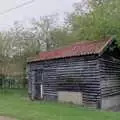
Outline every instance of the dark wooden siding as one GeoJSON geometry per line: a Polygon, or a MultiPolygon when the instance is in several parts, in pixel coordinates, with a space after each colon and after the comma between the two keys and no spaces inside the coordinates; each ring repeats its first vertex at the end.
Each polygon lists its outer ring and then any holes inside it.
{"type": "MultiPolygon", "coordinates": [[[[88,105],[96,107],[96,106],[98,107],[100,100],[100,92],[101,94],[100,87],[99,65],[99,61],[96,56],[92,55],[94,56],[73,57],[69,58],[59,59],[54,60],[44,61],[28,64],[29,68],[30,68],[28,74],[29,72],[29,86],[31,87],[32,81],[33,78],[34,80],[34,76],[32,75],[35,75],[33,71],[34,71],[37,69],[43,69],[44,75],[43,80],[44,98],[47,99],[57,99],[57,91],[61,89],[61,83],[64,83],[65,79],[73,79],[77,81],[77,85],[76,87],[72,86],[70,86],[75,88],[70,90],[77,91],[79,91],[83,93],[83,101],[85,105],[88,105]],[[79,87],[78,85],[79,83],[79,87]]],[[[29,89],[30,94],[33,92],[31,88],[30,88],[29,89]]]]}
{"type": "Polygon", "coordinates": [[[101,93],[102,97],[114,96],[115,95],[120,95],[120,60],[119,60],[107,55],[106,57],[101,57],[100,60],[100,68],[101,84],[101,93]]]}

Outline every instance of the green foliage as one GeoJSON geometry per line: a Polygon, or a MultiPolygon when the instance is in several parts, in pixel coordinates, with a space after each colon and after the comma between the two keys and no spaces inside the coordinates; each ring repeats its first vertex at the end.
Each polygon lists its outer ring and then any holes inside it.
{"type": "Polygon", "coordinates": [[[72,41],[73,43],[73,38],[70,32],[69,34],[68,31],[66,28],[56,28],[52,30],[51,33],[53,40],[53,44],[54,42],[53,47],[52,49],[62,47],[66,45],[71,43],[72,41]]]}
{"type": "MultiPolygon", "coordinates": [[[[100,5],[98,5],[92,9],[92,5],[89,12],[82,15],[78,15],[74,14],[74,15],[72,14],[71,24],[72,28],[72,33],[75,38],[75,39],[82,40],[98,40],[102,38],[104,38],[108,36],[116,36],[119,41],[120,39],[120,9],[120,5],[119,7],[120,1],[118,0],[110,0],[108,1],[102,1],[102,4],[100,5]]],[[[93,2],[95,2],[94,0],[93,2]]]]}
{"type": "Polygon", "coordinates": [[[1,74],[0,77],[0,88],[2,88],[3,82],[4,79],[5,81],[5,76],[1,74]]]}

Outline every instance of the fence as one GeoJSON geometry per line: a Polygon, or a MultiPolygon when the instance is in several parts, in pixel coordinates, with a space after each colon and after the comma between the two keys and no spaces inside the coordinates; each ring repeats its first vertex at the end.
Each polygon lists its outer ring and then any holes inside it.
{"type": "Polygon", "coordinates": [[[6,77],[2,75],[0,77],[0,88],[23,88],[27,87],[27,80],[25,78],[18,76],[13,76],[15,77],[11,76],[13,77],[7,77],[9,76],[6,77]]]}

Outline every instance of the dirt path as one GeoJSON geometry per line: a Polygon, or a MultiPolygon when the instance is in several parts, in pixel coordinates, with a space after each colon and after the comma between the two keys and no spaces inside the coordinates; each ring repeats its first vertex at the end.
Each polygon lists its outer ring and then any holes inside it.
{"type": "Polygon", "coordinates": [[[9,117],[1,116],[0,116],[0,120],[17,120],[9,117]]]}

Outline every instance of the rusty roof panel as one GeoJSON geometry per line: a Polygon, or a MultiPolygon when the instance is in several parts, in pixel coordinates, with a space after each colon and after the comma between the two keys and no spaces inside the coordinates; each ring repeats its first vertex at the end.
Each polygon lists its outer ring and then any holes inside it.
{"type": "Polygon", "coordinates": [[[55,59],[69,57],[76,56],[89,55],[94,54],[98,54],[103,51],[103,50],[110,42],[111,40],[112,42],[112,38],[108,38],[110,39],[107,39],[99,41],[86,41],[80,42],[73,44],[73,45],[58,49],[53,51],[44,52],[38,53],[40,54],[35,57],[29,59],[28,62],[32,62],[46,60],[55,59]]]}

